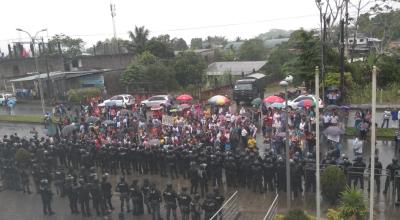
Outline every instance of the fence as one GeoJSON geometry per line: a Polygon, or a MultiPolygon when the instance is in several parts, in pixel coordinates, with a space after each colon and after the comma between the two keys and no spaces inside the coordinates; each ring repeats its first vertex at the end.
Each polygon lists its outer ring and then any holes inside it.
{"type": "Polygon", "coordinates": [[[237,218],[239,214],[238,197],[238,191],[235,191],[233,194],[223,205],[210,219],[211,220],[216,220],[220,219],[229,220],[233,220],[237,218]]]}
{"type": "Polygon", "coordinates": [[[278,207],[278,194],[277,194],[274,199],[267,212],[267,213],[263,219],[264,220],[274,220],[277,213],[278,207]]]}

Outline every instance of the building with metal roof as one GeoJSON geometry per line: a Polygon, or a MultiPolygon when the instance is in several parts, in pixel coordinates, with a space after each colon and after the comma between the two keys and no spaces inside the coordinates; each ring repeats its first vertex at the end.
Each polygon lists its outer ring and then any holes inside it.
{"type": "Polygon", "coordinates": [[[249,74],[257,72],[267,64],[267,61],[233,61],[231,62],[215,62],[209,65],[207,69],[207,75],[210,76],[221,76],[225,73],[228,73],[233,76],[240,76],[244,75],[245,76],[249,74]]]}

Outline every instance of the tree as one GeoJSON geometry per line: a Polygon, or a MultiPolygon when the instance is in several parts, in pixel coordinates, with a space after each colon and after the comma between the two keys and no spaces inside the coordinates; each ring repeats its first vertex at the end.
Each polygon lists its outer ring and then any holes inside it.
{"type": "Polygon", "coordinates": [[[129,50],[130,46],[130,42],[127,40],[111,38],[112,39],[106,39],[103,41],[99,41],[92,47],[87,49],[86,52],[94,55],[94,53],[97,55],[112,54],[127,53],[129,50]]]}
{"type": "Polygon", "coordinates": [[[64,34],[56,34],[49,40],[48,44],[49,48],[48,53],[49,51],[49,55],[55,55],[59,53],[58,48],[59,50],[58,45],[60,44],[62,54],[65,56],[70,58],[78,56],[82,54],[82,51],[84,47],[84,41],[80,38],[72,38],[64,34]]]}
{"type": "Polygon", "coordinates": [[[202,49],[203,47],[202,43],[202,41],[203,43],[202,38],[193,38],[191,39],[190,48],[193,49],[202,49]]]}
{"type": "Polygon", "coordinates": [[[173,89],[177,88],[177,84],[175,79],[175,75],[172,69],[161,61],[160,59],[149,52],[145,51],[133,62],[130,64],[121,76],[120,81],[124,86],[131,88],[138,89],[142,89],[154,91],[173,89]]]}
{"type": "Polygon", "coordinates": [[[170,44],[165,41],[155,38],[153,38],[147,42],[145,47],[145,51],[149,51],[152,54],[160,58],[170,58],[174,57],[174,52],[170,44]]]}
{"type": "Polygon", "coordinates": [[[215,48],[219,46],[220,46],[224,47],[228,42],[226,38],[222,36],[223,37],[219,36],[213,36],[215,37],[208,36],[204,43],[206,44],[206,48],[215,48]]]}
{"type": "Polygon", "coordinates": [[[345,189],[346,183],[346,178],[344,173],[341,169],[336,166],[329,166],[322,172],[321,179],[321,192],[323,197],[332,204],[336,203],[340,196],[340,193],[345,189]]]}
{"type": "Polygon", "coordinates": [[[266,54],[267,50],[264,45],[264,42],[260,39],[249,39],[251,40],[246,40],[241,46],[238,53],[239,59],[245,61],[256,61],[265,60],[266,58],[266,54]]]}
{"type": "Polygon", "coordinates": [[[132,42],[132,49],[134,53],[141,54],[143,51],[144,53],[146,43],[148,39],[149,33],[150,33],[148,29],[147,29],[143,26],[139,27],[135,26],[135,28],[134,32],[130,31],[128,33],[130,38],[132,42]]]}
{"type": "Polygon", "coordinates": [[[346,190],[341,193],[341,201],[339,209],[339,216],[343,219],[351,219],[355,218],[355,220],[364,220],[366,216],[367,212],[367,209],[366,204],[363,197],[362,191],[359,190],[353,187],[352,188],[348,187],[347,186],[346,190]]]}
{"type": "Polygon", "coordinates": [[[172,40],[172,46],[175,51],[183,51],[188,49],[188,46],[186,42],[183,38],[175,38],[173,39],[172,40]]]}
{"type": "Polygon", "coordinates": [[[190,84],[196,85],[200,84],[205,73],[206,65],[202,57],[199,55],[191,51],[187,51],[185,52],[181,52],[176,58],[174,69],[176,74],[176,78],[180,86],[185,87],[189,85],[190,84]]]}

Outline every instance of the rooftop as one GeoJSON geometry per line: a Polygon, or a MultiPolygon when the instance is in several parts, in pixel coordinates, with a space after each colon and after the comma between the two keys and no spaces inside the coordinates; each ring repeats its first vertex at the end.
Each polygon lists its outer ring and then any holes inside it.
{"type": "Polygon", "coordinates": [[[241,74],[247,75],[251,73],[259,71],[264,65],[266,65],[267,61],[235,61],[231,62],[215,62],[209,65],[207,69],[207,75],[211,76],[216,75],[222,75],[227,72],[231,74],[231,75],[238,76],[243,75],[241,74]]]}

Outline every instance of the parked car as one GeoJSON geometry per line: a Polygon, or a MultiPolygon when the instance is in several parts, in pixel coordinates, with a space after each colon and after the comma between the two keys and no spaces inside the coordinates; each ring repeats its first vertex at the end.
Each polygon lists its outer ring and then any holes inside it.
{"type": "Polygon", "coordinates": [[[0,93],[0,104],[2,105],[6,105],[5,101],[8,100],[15,100],[13,101],[17,102],[17,99],[10,93],[0,93]]]}
{"type": "Polygon", "coordinates": [[[126,107],[133,105],[135,103],[135,99],[132,95],[126,94],[120,94],[122,95],[117,95],[112,97],[109,99],[102,101],[104,102],[99,104],[100,107],[109,106],[126,107]]]}
{"type": "MultiPolygon", "coordinates": [[[[297,109],[298,107],[298,103],[301,101],[306,100],[310,100],[316,103],[316,97],[313,95],[301,95],[296,98],[288,101],[288,106],[293,109],[297,109]]],[[[319,108],[323,108],[324,106],[323,102],[320,97],[318,102],[319,104],[319,108]]]]}
{"type": "Polygon", "coordinates": [[[155,95],[157,96],[153,96],[148,99],[142,101],[141,104],[142,105],[146,106],[148,108],[163,106],[169,106],[173,104],[172,97],[168,95],[155,95]]]}

